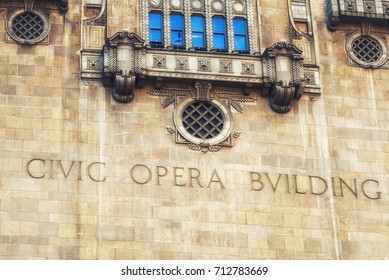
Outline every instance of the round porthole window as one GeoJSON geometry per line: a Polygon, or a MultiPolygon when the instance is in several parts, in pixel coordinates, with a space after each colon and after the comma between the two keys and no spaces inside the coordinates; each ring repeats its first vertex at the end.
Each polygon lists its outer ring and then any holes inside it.
{"type": "Polygon", "coordinates": [[[199,101],[189,98],[184,100],[178,105],[174,114],[174,121],[178,131],[186,140],[195,144],[206,144],[213,145],[221,143],[230,135],[232,128],[232,119],[231,114],[226,105],[215,98],[211,101],[199,101]]]}
{"type": "Polygon", "coordinates": [[[353,62],[365,67],[378,67],[385,63],[387,59],[387,52],[386,48],[385,43],[382,39],[377,36],[371,35],[361,35],[355,34],[349,38],[346,46],[349,56],[353,62]]]}
{"type": "Polygon", "coordinates": [[[28,11],[18,10],[12,14],[9,18],[7,22],[7,32],[10,37],[16,41],[23,44],[34,44],[39,42],[43,40],[47,37],[49,30],[49,21],[46,16],[42,13],[38,11],[28,11]]]}

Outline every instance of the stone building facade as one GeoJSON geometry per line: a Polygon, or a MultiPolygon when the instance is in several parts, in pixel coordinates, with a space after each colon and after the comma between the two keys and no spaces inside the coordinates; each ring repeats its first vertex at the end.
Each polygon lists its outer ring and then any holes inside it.
{"type": "Polygon", "coordinates": [[[389,255],[389,111],[388,89],[389,1],[341,0],[87,0],[13,0],[0,3],[0,259],[387,259],[389,255]]]}

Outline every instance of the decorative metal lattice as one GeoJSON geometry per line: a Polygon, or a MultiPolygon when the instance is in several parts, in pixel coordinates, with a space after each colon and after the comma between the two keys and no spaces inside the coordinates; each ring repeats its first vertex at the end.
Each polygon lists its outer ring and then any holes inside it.
{"type": "Polygon", "coordinates": [[[220,134],[223,129],[224,123],[224,118],[222,113],[218,107],[211,103],[207,102],[192,102],[186,106],[183,112],[182,119],[184,128],[193,136],[200,139],[210,139],[215,137],[220,134]]]}
{"type": "Polygon", "coordinates": [[[357,58],[361,61],[367,63],[372,63],[377,61],[381,59],[382,55],[382,50],[379,42],[373,38],[366,36],[362,36],[355,39],[352,44],[352,50],[356,57],[357,58]]]}
{"type": "Polygon", "coordinates": [[[13,21],[12,25],[12,29],[16,36],[22,39],[29,40],[33,40],[41,36],[44,31],[44,22],[40,16],[34,13],[30,12],[25,12],[16,16],[13,21]]]}

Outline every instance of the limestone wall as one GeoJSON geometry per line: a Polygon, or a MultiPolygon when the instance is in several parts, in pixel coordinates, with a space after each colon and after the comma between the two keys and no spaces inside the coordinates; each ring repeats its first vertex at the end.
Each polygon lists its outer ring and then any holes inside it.
{"type": "MultiPolygon", "coordinates": [[[[344,31],[329,32],[325,25],[325,1],[312,1],[315,38],[320,69],[322,94],[316,102],[305,96],[293,103],[292,111],[282,116],[269,109],[268,99],[260,96],[258,88],[250,91],[256,102],[242,104],[243,114],[233,108],[234,130],[242,132],[231,147],[224,147],[218,152],[202,152],[189,149],[187,145],[175,143],[175,136],[165,128],[173,125],[174,106],[161,107],[164,97],[152,96],[147,92],[155,86],[151,80],[135,92],[135,100],[126,104],[117,103],[110,95],[111,89],[98,83],[91,86],[80,80],[81,21],[83,10],[82,0],[70,2],[67,14],[51,13],[50,45],[22,46],[0,40],[0,259],[383,259],[389,256],[389,143],[389,107],[387,83],[389,72],[385,69],[369,69],[347,66],[344,31]]],[[[289,35],[286,1],[262,0],[259,15],[261,50],[289,35]]],[[[126,27],[140,34],[139,8],[134,1],[108,1],[108,36],[126,27]]],[[[4,38],[6,13],[4,9],[0,13],[0,38],[4,38]]]]}

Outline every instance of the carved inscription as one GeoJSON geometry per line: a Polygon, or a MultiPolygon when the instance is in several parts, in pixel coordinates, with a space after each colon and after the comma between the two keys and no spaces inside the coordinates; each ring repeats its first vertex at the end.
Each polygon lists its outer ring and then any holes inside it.
{"type": "Polygon", "coordinates": [[[213,170],[212,175],[208,178],[201,174],[200,170],[196,168],[173,167],[169,168],[163,166],[149,167],[145,165],[141,164],[137,164],[131,168],[130,174],[131,178],[135,183],[143,185],[149,183],[154,183],[157,185],[161,185],[162,180],[164,184],[172,184],[173,186],[188,187],[215,188],[225,189],[224,185],[216,169],[213,170]]]}
{"type": "MultiPolygon", "coordinates": [[[[166,186],[194,188],[232,189],[237,183],[246,185],[248,190],[255,192],[270,192],[276,194],[284,193],[294,195],[304,195],[342,197],[360,199],[381,200],[383,196],[379,181],[371,178],[363,179],[358,179],[334,177],[325,178],[313,175],[279,174],[272,174],[263,172],[251,171],[252,172],[235,170],[243,176],[234,176],[229,178],[244,178],[242,182],[226,181],[226,177],[227,172],[215,168],[204,170],[194,167],[172,166],[171,167],[160,165],[152,166],[144,164],[136,164],[134,165],[124,165],[121,167],[126,169],[128,176],[125,180],[133,184],[141,186],[166,186]]],[[[29,177],[39,180],[45,179],[52,180],[74,180],[83,181],[90,180],[96,182],[105,182],[108,175],[109,168],[105,162],[90,162],[80,161],[58,160],[34,158],[30,160],[26,163],[26,170],[29,177]]]]}
{"type": "Polygon", "coordinates": [[[372,200],[377,200],[381,199],[381,194],[379,181],[371,179],[360,180],[354,179],[348,180],[341,178],[337,178],[333,177],[326,179],[319,176],[302,176],[286,174],[274,174],[255,172],[250,172],[251,188],[254,191],[262,191],[266,189],[269,189],[276,193],[282,192],[292,194],[311,195],[315,195],[319,196],[324,195],[336,197],[344,197],[350,195],[356,198],[366,198],[372,200]]]}
{"type": "Polygon", "coordinates": [[[70,161],[60,160],[42,159],[37,158],[29,160],[26,165],[26,169],[28,174],[31,178],[38,179],[54,179],[75,180],[82,181],[86,179],[89,179],[95,182],[104,182],[106,179],[105,175],[105,171],[106,163],[100,162],[93,162],[89,163],[81,161],[70,161]]]}

